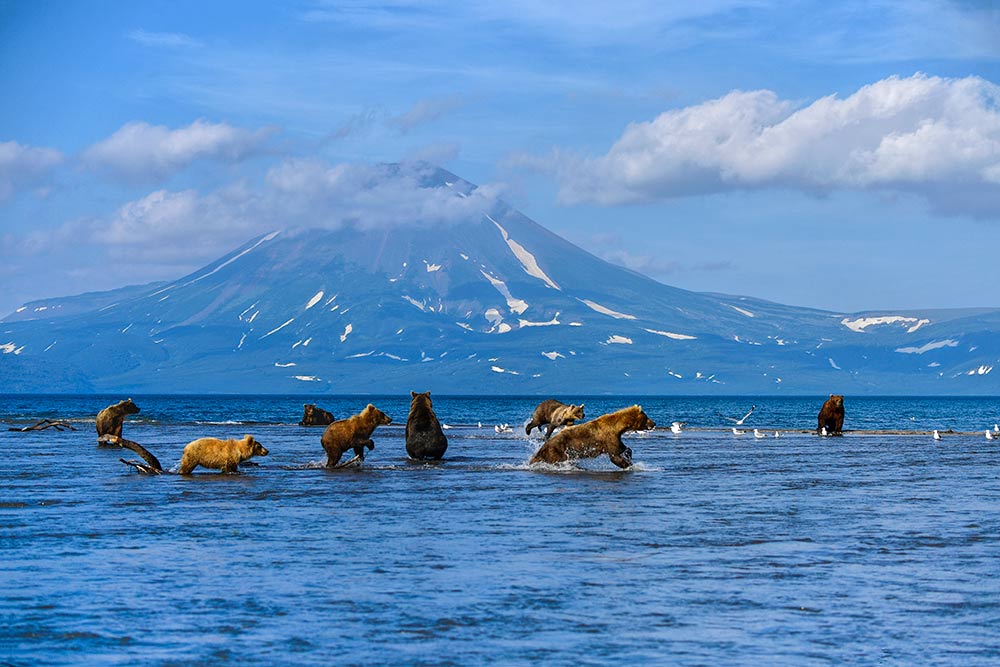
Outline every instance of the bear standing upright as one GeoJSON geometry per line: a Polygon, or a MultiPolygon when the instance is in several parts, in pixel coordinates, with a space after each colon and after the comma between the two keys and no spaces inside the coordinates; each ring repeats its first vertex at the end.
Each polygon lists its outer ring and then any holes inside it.
{"type": "Polygon", "coordinates": [[[448,443],[438,419],[433,410],[430,392],[417,393],[411,391],[411,405],[406,424],[405,439],[405,445],[407,453],[410,458],[418,460],[427,459],[440,460],[447,449],[448,443]]]}
{"type": "Polygon", "coordinates": [[[346,419],[335,421],[327,427],[322,436],[321,443],[327,455],[326,467],[335,467],[345,451],[353,448],[356,456],[363,460],[365,446],[369,449],[374,449],[374,442],[369,438],[378,425],[389,425],[393,420],[369,403],[363,411],[346,419]]]}
{"type": "Polygon", "coordinates": [[[605,415],[584,424],[568,427],[547,441],[531,458],[530,465],[541,462],[550,463],[557,463],[579,458],[592,458],[606,453],[612,462],[620,468],[629,468],[632,464],[632,450],[624,445],[621,439],[622,434],[628,431],[649,430],[655,428],[655,423],[645,414],[639,405],[633,406],[605,415]]]}
{"type": "Polygon", "coordinates": [[[268,455],[268,451],[250,435],[245,435],[243,439],[232,439],[224,440],[213,438],[202,438],[191,442],[184,448],[178,473],[184,475],[190,474],[198,465],[207,468],[218,469],[225,473],[237,473],[239,464],[254,456],[263,456],[268,455]]]}
{"type": "Polygon", "coordinates": [[[99,440],[102,436],[111,435],[121,439],[124,420],[127,415],[140,413],[140,408],[134,404],[131,397],[116,404],[107,407],[103,409],[97,414],[96,421],[96,428],[99,440]]]}
{"type": "Polygon", "coordinates": [[[823,405],[818,417],[817,433],[820,434],[825,426],[828,435],[842,435],[845,413],[842,395],[831,395],[829,399],[823,405]]]}
{"type": "Polygon", "coordinates": [[[584,410],[584,404],[576,405],[567,405],[555,399],[547,399],[539,404],[536,408],[531,419],[525,428],[526,435],[530,435],[533,428],[548,425],[544,438],[548,439],[556,428],[560,426],[569,426],[574,424],[576,420],[581,420],[585,419],[584,410]]]}
{"type": "Polygon", "coordinates": [[[323,409],[319,408],[314,404],[304,404],[304,412],[302,420],[298,424],[302,426],[317,426],[321,425],[325,426],[330,424],[335,421],[334,415],[323,409]]]}

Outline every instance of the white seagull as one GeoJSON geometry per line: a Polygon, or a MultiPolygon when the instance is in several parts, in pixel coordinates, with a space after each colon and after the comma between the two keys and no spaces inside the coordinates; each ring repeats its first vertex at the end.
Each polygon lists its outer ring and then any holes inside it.
{"type": "Polygon", "coordinates": [[[778,438],[780,437],[780,433],[777,431],[775,431],[774,434],[774,438],[778,438]]]}
{"type": "Polygon", "coordinates": [[[993,432],[996,433],[1000,433],[1000,425],[996,424],[994,424],[993,432]]]}
{"type": "Polygon", "coordinates": [[[937,430],[934,430],[932,436],[935,441],[941,440],[941,436],[937,430]]]}
{"type": "Polygon", "coordinates": [[[752,405],[749,411],[742,417],[738,419],[730,417],[716,413],[724,418],[734,423],[738,426],[743,425],[744,421],[753,413],[757,406],[752,405]]]}
{"type": "Polygon", "coordinates": [[[755,428],[753,432],[755,438],[760,439],[766,438],[768,436],[757,429],[755,428]]]}
{"type": "Polygon", "coordinates": [[[503,433],[510,432],[509,424],[504,423],[502,424],[495,425],[495,433],[503,433]]]}
{"type": "Polygon", "coordinates": [[[671,423],[670,431],[674,434],[681,434],[682,430],[683,423],[675,421],[671,423]]]}
{"type": "Polygon", "coordinates": [[[478,423],[478,427],[481,431],[482,428],[482,424],[481,421],[479,422],[478,423]]]}
{"type": "Polygon", "coordinates": [[[829,434],[827,430],[826,426],[823,426],[821,430],[821,431],[820,435],[824,437],[828,436],[829,434]]]}
{"type": "Polygon", "coordinates": [[[743,435],[747,432],[745,431],[739,430],[733,426],[732,431],[732,432],[734,436],[739,436],[743,435]]]}
{"type": "Polygon", "coordinates": [[[985,432],[986,439],[989,440],[994,440],[995,438],[994,434],[989,430],[987,429],[985,432]]]}

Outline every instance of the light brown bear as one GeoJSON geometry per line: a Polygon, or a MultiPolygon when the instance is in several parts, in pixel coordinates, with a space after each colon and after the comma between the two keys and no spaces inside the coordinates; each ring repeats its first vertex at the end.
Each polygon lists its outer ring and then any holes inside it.
{"type": "Polygon", "coordinates": [[[116,404],[107,407],[103,409],[97,414],[96,421],[96,428],[99,440],[102,436],[112,435],[118,438],[122,438],[123,423],[126,416],[132,414],[139,414],[140,408],[134,404],[131,397],[116,404]]]}
{"type": "Polygon", "coordinates": [[[532,429],[548,424],[548,428],[544,436],[546,440],[550,437],[555,429],[560,426],[569,426],[574,424],[576,420],[581,420],[585,419],[584,410],[584,404],[576,405],[567,405],[555,399],[548,399],[539,404],[536,408],[531,419],[525,428],[526,434],[531,435],[532,429]]]}
{"type": "Polygon", "coordinates": [[[842,395],[831,395],[829,399],[823,405],[818,417],[817,434],[822,433],[822,430],[825,426],[828,435],[842,435],[845,413],[842,395]]]}
{"type": "Polygon", "coordinates": [[[190,474],[197,466],[213,469],[218,469],[225,473],[236,473],[239,464],[254,456],[266,456],[269,452],[250,435],[246,435],[241,439],[230,439],[224,440],[213,438],[203,438],[195,440],[185,446],[178,473],[184,475],[190,474]]]}
{"type": "Polygon", "coordinates": [[[333,414],[321,408],[317,408],[315,404],[304,404],[304,414],[302,419],[298,424],[302,426],[317,426],[321,425],[325,426],[330,424],[335,421],[333,414]]]}
{"type": "Polygon", "coordinates": [[[369,449],[374,449],[374,444],[370,436],[378,426],[391,424],[392,419],[369,403],[363,411],[346,419],[335,421],[327,427],[322,436],[321,443],[327,455],[326,467],[335,467],[346,450],[353,449],[356,456],[363,460],[365,446],[369,449]]]}
{"type": "Polygon", "coordinates": [[[621,468],[629,468],[632,463],[632,450],[622,443],[621,436],[627,431],[649,430],[655,428],[655,423],[645,414],[640,406],[636,405],[605,415],[586,423],[566,428],[545,443],[531,458],[530,463],[557,463],[580,458],[592,458],[606,453],[614,464],[621,468]]]}

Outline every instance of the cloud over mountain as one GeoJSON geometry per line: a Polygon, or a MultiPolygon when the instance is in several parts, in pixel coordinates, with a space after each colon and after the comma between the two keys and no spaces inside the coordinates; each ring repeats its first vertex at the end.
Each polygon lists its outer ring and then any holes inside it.
{"type": "Polygon", "coordinates": [[[564,202],[593,202],[608,205],[643,202],[739,189],[786,188],[815,192],[849,189],[922,191],[935,207],[946,210],[977,205],[984,210],[1000,211],[1000,87],[979,77],[952,79],[917,74],[904,78],[894,76],[863,87],[844,99],[831,94],[802,107],[768,90],[736,91],[703,103],[662,113],[655,120],[630,124],[606,154],[592,158],[558,152],[546,164],[557,172],[564,202]],[[957,202],[952,188],[960,189],[964,200],[971,186],[980,202],[957,202]]]}
{"type": "Polygon", "coordinates": [[[199,119],[187,126],[176,129],[140,122],[132,122],[123,126],[109,137],[87,148],[81,156],[83,163],[97,170],[104,170],[124,180],[131,181],[150,180],[169,176],[198,160],[203,159],[225,162],[238,162],[262,150],[264,142],[276,131],[273,127],[250,130],[231,126],[225,123],[212,123],[199,119]]]}

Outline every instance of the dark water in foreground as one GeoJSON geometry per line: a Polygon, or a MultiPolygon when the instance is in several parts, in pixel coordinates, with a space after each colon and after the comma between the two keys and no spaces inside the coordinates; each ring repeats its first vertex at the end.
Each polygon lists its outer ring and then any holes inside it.
{"type": "MultiPolygon", "coordinates": [[[[795,432],[761,440],[720,431],[657,432],[626,436],[637,465],[620,472],[605,459],[536,471],[524,465],[536,445],[520,429],[537,399],[435,399],[441,421],[453,424],[444,463],[409,464],[403,446],[404,398],[373,400],[399,423],[375,432],[376,448],[361,469],[324,471],[319,429],[282,423],[218,424],[194,422],[294,422],[302,413],[298,398],[134,397],[144,412],[126,423],[125,436],[142,443],[172,468],[186,442],[200,436],[237,437],[250,432],[272,452],[242,475],[138,476],[117,461],[132,452],[94,447],[93,416],[110,398],[0,397],[0,421],[23,423],[50,416],[90,419],[75,432],[0,433],[0,664],[346,664],[478,665],[751,664],[994,665],[1000,663],[1000,442],[969,435],[858,435],[824,439],[795,432]],[[507,421],[514,432],[497,435],[492,425],[507,421]]],[[[847,428],[980,431],[1000,420],[1000,402],[993,399],[849,399],[847,428]]],[[[821,399],[646,399],[641,404],[661,426],[675,419],[706,428],[726,425],[715,413],[740,415],[757,402],[749,428],[810,428],[821,399]]],[[[369,399],[319,400],[338,416],[359,410],[369,399]]],[[[586,401],[590,417],[636,401],[604,398],[586,401]]]]}

